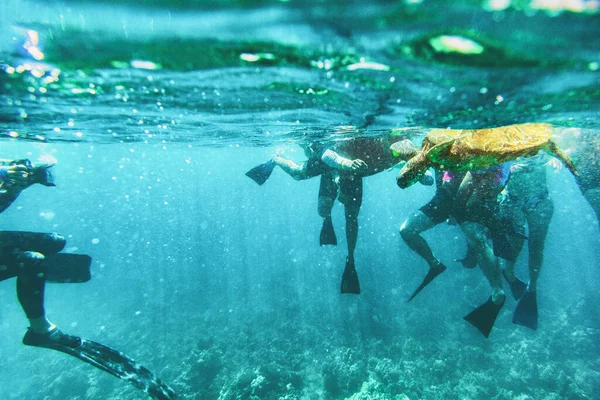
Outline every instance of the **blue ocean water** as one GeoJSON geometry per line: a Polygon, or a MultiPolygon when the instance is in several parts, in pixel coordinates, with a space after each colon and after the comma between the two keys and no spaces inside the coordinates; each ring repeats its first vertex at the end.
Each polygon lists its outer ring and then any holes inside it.
{"type": "MultiPolygon", "coordinates": [[[[469,270],[452,261],[465,253],[465,239],[458,226],[442,224],[424,235],[449,270],[409,305],[406,300],[426,272],[426,263],[411,252],[398,235],[399,224],[434,195],[433,187],[397,188],[395,169],[366,178],[355,261],[363,293],[343,296],[338,292],[346,255],[344,208],[337,203],[332,214],[340,246],[319,246],[321,219],[317,213],[318,180],[294,181],[277,168],[265,186],[258,186],[243,174],[277,153],[301,162],[306,159],[299,145],[315,139],[336,142],[347,138],[336,130],[341,125],[358,125],[361,136],[382,137],[390,128],[409,127],[417,140],[432,127],[477,128],[532,121],[554,124],[561,144],[572,147],[575,160],[593,175],[597,162],[599,30],[597,2],[570,2],[569,9],[547,11],[534,8],[545,2],[508,1],[302,2],[287,1],[173,2],[48,2],[4,0],[1,17],[0,126],[2,158],[56,158],[57,188],[31,186],[2,216],[2,229],[62,233],[68,240],[66,251],[92,255],[92,280],[84,284],[48,284],[46,294],[47,316],[65,331],[120,349],[157,374],[185,399],[594,399],[600,388],[598,292],[600,241],[597,216],[568,170],[546,172],[555,209],[546,243],[543,271],[538,285],[539,327],[536,332],[511,323],[515,301],[508,297],[488,340],[461,318],[489,297],[489,286],[479,269],[469,270]]],[[[21,345],[27,324],[10,281],[0,282],[0,326],[4,340],[0,350],[0,399],[144,399],[148,396],[130,385],[61,353],[21,345]]],[[[526,250],[517,263],[517,275],[527,277],[526,250]]]]}

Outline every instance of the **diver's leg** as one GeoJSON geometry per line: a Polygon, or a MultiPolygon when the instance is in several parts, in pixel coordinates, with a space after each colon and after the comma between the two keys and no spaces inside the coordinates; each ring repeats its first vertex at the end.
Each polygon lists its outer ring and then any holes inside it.
{"type": "Polygon", "coordinates": [[[426,215],[423,211],[419,210],[409,217],[402,225],[400,229],[401,236],[410,248],[427,261],[429,265],[429,270],[419,285],[409,297],[408,302],[412,301],[417,295],[439,275],[444,272],[446,268],[433,254],[432,250],[425,240],[420,234],[436,225],[433,219],[426,215]]]}
{"type": "Polygon", "coordinates": [[[30,326],[23,338],[23,344],[33,346],[42,346],[46,347],[59,345],[74,348],[80,346],[82,342],[79,337],[69,335],[64,333],[46,318],[44,306],[45,279],[42,264],[44,256],[40,253],[28,251],[24,252],[18,252],[14,254],[18,271],[17,280],[17,297],[29,321],[30,326]]]}
{"type": "Polygon", "coordinates": [[[522,297],[519,301],[513,315],[513,323],[518,324],[536,330],[538,325],[538,312],[536,290],[537,282],[543,261],[543,256],[544,244],[547,233],[550,220],[553,213],[553,204],[549,196],[545,198],[530,208],[527,217],[529,229],[529,271],[530,279],[529,284],[522,297]]]}
{"type": "Polygon", "coordinates": [[[360,286],[358,277],[354,262],[354,255],[358,234],[358,216],[362,200],[362,178],[352,175],[340,177],[340,193],[339,200],[344,204],[345,214],[348,255],[342,279],[341,288],[341,293],[345,293],[360,294],[360,286]]]}
{"type": "Polygon", "coordinates": [[[45,279],[42,264],[44,257],[41,253],[30,251],[16,252],[11,255],[7,261],[8,268],[12,270],[13,275],[17,275],[17,296],[22,308],[30,322],[30,326],[33,331],[37,333],[44,333],[56,328],[53,324],[46,319],[44,305],[45,279]]]}
{"type": "Polygon", "coordinates": [[[308,178],[305,173],[304,165],[301,166],[295,163],[291,160],[287,159],[277,155],[275,155],[272,159],[275,165],[279,166],[280,168],[294,179],[299,180],[307,179],[308,178]]]}
{"type": "Polygon", "coordinates": [[[427,262],[430,268],[435,268],[442,264],[434,255],[430,247],[426,241],[420,234],[430,229],[436,225],[432,219],[430,218],[419,209],[403,222],[400,228],[400,234],[404,242],[415,252],[427,262]]]}
{"type": "Polygon", "coordinates": [[[462,222],[461,227],[469,243],[478,252],[478,262],[492,289],[492,301],[496,304],[500,304],[504,302],[505,296],[502,285],[501,274],[498,261],[494,254],[492,249],[487,242],[485,228],[479,224],[471,222],[462,222]]]}
{"type": "Polygon", "coordinates": [[[318,202],[318,213],[323,218],[323,222],[320,235],[320,245],[337,245],[337,239],[332,222],[331,213],[337,194],[337,185],[331,173],[328,172],[321,175],[318,202]]]}
{"type": "Polygon", "coordinates": [[[473,247],[478,253],[478,262],[492,289],[492,294],[486,302],[476,308],[463,318],[476,327],[487,339],[503,306],[505,301],[505,295],[503,290],[500,270],[498,261],[494,255],[492,248],[487,244],[486,230],[483,225],[472,222],[462,222],[461,227],[467,239],[473,247]]]}
{"type": "Polygon", "coordinates": [[[4,273],[6,277],[17,277],[17,297],[34,331],[39,333],[48,332],[56,327],[45,318],[44,301],[45,282],[44,269],[42,265],[44,254],[54,254],[60,252],[66,244],[64,237],[54,233],[43,233],[12,231],[1,231],[0,236],[2,265],[5,269],[4,273]]]}
{"type": "Polygon", "coordinates": [[[529,270],[530,280],[528,288],[530,292],[536,291],[537,282],[543,263],[543,254],[545,241],[548,231],[550,221],[553,214],[554,207],[551,199],[548,197],[538,203],[536,207],[531,209],[527,216],[529,231],[529,238],[528,242],[529,250],[529,270]]]}
{"type": "Polygon", "coordinates": [[[349,260],[354,261],[354,255],[358,234],[358,216],[362,202],[363,190],[362,178],[354,175],[349,175],[340,180],[340,201],[344,204],[345,209],[346,232],[348,251],[348,256],[349,260]]]}
{"type": "MultiPolygon", "coordinates": [[[[525,232],[525,225],[527,222],[527,218],[524,210],[526,206],[522,204],[509,200],[508,199],[506,204],[501,205],[500,209],[501,213],[501,219],[500,223],[509,224],[519,230],[519,232],[525,232]]],[[[504,276],[510,284],[519,278],[515,277],[515,267],[518,256],[521,252],[524,244],[524,238],[519,235],[505,235],[507,243],[510,248],[510,252],[511,257],[505,259],[503,272],[504,276]]],[[[507,256],[509,252],[506,252],[507,256]]]]}

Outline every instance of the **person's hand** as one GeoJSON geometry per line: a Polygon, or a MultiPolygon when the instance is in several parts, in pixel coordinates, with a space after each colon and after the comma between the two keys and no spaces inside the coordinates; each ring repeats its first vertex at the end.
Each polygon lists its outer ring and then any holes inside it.
{"type": "Polygon", "coordinates": [[[508,198],[508,191],[505,187],[498,195],[497,197],[497,201],[501,204],[503,204],[508,198]]]}
{"type": "Polygon", "coordinates": [[[11,189],[21,190],[30,184],[29,179],[30,178],[27,167],[25,165],[17,164],[18,165],[0,166],[0,182],[2,182],[2,188],[6,190],[11,189]]]}
{"type": "Polygon", "coordinates": [[[362,171],[367,169],[368,167],[368,165],[363,160],[359,159],[354,159],[356,160],[352,160],[351,164],[349,169],[352,171],[362,171]]]}
{"type": "Polygon", "coordinates": [[[510,171],[512,172],[527,171],[528,167],[528,165],[524,163],[516,163],[510,166],[510,171]]]}
{"type": "Polygon", "coordinates": [[[561,171],[563,168],[563,164],[561,161],[554,157],[553,157],[544,165],[552,166],[550,167],[554,168],[554,171],[557,172],[561,171]]]}

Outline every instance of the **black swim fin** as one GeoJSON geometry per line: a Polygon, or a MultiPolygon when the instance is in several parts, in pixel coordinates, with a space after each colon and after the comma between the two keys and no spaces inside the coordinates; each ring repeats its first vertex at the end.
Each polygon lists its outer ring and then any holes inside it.
{"type": "Polygon", "coordinates": [[[245,175],[252,179],[259,185],[263,185],[270,176],[275,166],[274,160],[270,160],[248,171],[245,175]]]}
{"type": "Polygon", "coordinates": [[[347,258],[346,264],[342,279],[341,286],[341,294],[360,294],[360,286],[359,281],[355,267],[354,261],[347,258]]]}
{"type": "Polygon", "coordinates": [[[500,304],[493,303],[491,296],[485,303],[478,307],[466,316],[463,319],[475,326],[487,339],[491,331],[499,313],[504,304],[505,300],[504,298],[500,304]]]}
{"type": "Polygon", "coordinates": [[[130,383],[147,394],[152,398],[158,400],[174,400],[176,397],[175,392],[158,378],[150,371],[122,353],[102,344],[84,339],[81,339],[81,345],[77,347],[72,347],[50,342],[46,345],[37,343],[36,347],[43,347],[62,352],[77,358],[95,367],[130,383]]]}
{"type": "Polygon", "coordinates": [[[533,330],[537,330],[538,324],[538,312],[537,303],[536,292],[525,291],[525,292],[519,301],[517,305],[514,313],[512,322],[516,324],[524,326],[533,330]]]}
{"type": "Polygon", "coordinates": [[[90,266],[92,260],[90,256],[82,254],[77,254],[60,253],[45,256],[43,263],[45,271],[45,277],[47,282],[58,283],[81,283],[89,281],[91,278],[90,266]]]}
{"type": "Polygon", "coordinates": [[[408,302],[413,301],[411,300],[418,295],[428,284],[432,282],[435,278],[446,270],[446,266],[440,263],[440,266],[436,268],[430,268],[428,272],[421,283],[408,299],[408,302]]]}
{"type": "Polygon", "coordinates": [[[507,277],[504,269],[503,268],[502,273],[502,274],[509,286],[514,299],[517,300],[521,299],[525,292],[527,287],[527,284],[516,277],[513,281],[509,281],[507,277]]]}
{"type": "Polygon", "coordinates": [[[332,222],[331,216],[330,216],[323,219],[323,223],[322,228],[320,234],[320,246],[327,245],[337,245],[337,240],[334,228],[332,222]]]}

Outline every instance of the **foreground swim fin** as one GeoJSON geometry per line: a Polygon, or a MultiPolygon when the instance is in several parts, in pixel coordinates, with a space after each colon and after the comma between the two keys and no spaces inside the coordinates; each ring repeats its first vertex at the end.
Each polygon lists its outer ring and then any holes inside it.
{"type": "Polygon", "coordinates": [[[334,228],[332,222],[331,216],[324,218],[322,228],[320,234],[320,246],[327,245],[337,245],[337,240],[334,228]]]}
{"type": "Polygon", "coordinates": [[[270,176],[275,166],[274,160],[270,160],[248,171],[245,175],[252,179],[259,185],[263,185],[270,176]]]}
{"type": "Polygon", "coordinates": [[[505,297],[500,304],[495,304],[492,300],[491,296],[485,303],[478,307],[466,316],[463,319],[475,326],[487,339],[491,331],[499,313],[505,302],[505,297]]]}
{"type": "Polygon", "coordinates": [[[346,264],[342,279],[341,286],[341,294],[360,294],[360,286],[358,276],[355,268],[354,261],[347,258],[346,264]]]}
{"type": "Polygon", "coordinates": [[[514,299],[517,300],[521,299],[525,292],[527,287],[527,284],[516,277],[512,282],[508,279],[504,269],[503,268],[502,273],[502,274],[509,286],[514,299]]]}
{"type": "Polygon", "coordinates": [[[412,299],[418,295],[428,284],[432,282],[435,278],[446,270],[446,266],[440,263],[440,266],[436,268],[430,268],[428,272],[421,283],[409,298],[408,302],[412,301],[412,299]]]}
{"type": "Polygon", "coordinates": [[[90,256],[82,254],[77,254],[59,253],[45,256],[43,263],[45,271],[45,277],[47,282],[58,283],[81,283],[89,281],[91,278],[90,266],[92,260],[90,256]]]}
{"type": "Polygon", "coordinates": [[[153,399],[160,400],[174,400],[176,397],[175,392],[158,378],[150,371],[124,354],[109,347],[102,344],[84,339],[80,339],[82,343],[76,347],[72,347],[54,342],[41,343],[28,345],[46,348],[62,352],[77,358],[95,367],[130,383],[147,394],[153,399]]]}
{"type": "Polygon", "coordinates": [[[514,313],[512,322],[516,324],[524,326],[533,330],[537,330],[538,322],[538,312],[537,303],[536,292],[525,291],[525,292],[519,301],[517,305],[514,313]]]}

